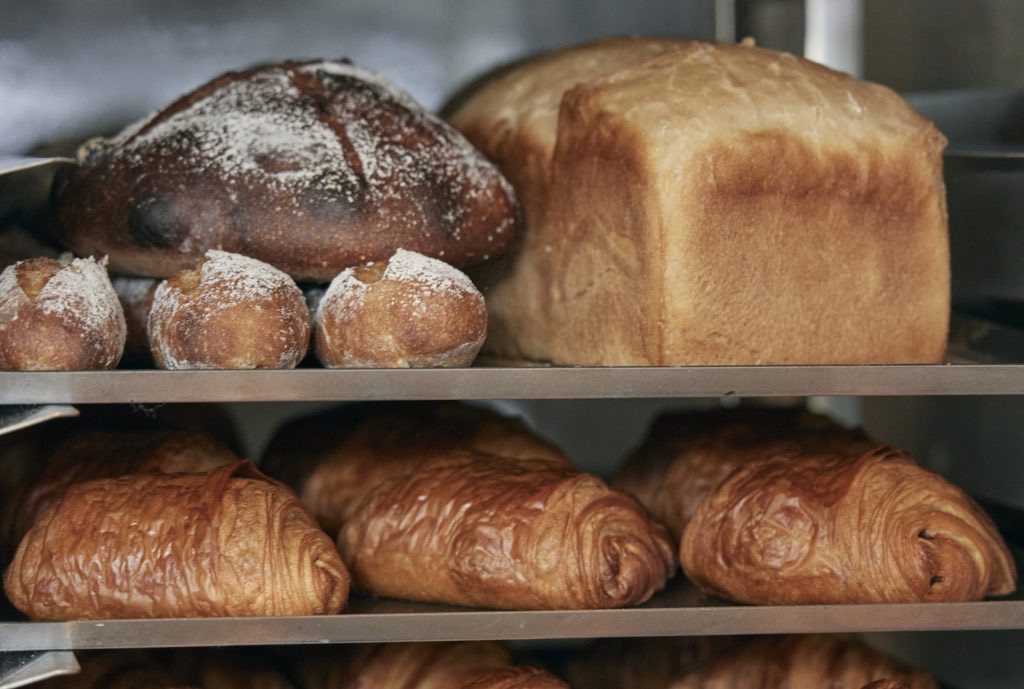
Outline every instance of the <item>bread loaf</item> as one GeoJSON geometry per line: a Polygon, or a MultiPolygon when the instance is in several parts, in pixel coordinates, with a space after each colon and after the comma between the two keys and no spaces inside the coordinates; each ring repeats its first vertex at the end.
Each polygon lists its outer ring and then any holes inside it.
{"type": "Polygon", "coordinates": [[[462,367],[472,363],[484,340],[487,319],[484,298],[465,274],[440,261],[410,251],[400,250],[388,259],[344,271],[336,277],[318,303],[315,313],[315,348],[317,357],[324,367],[396,368],[417,367],[462,367]]]}
{"type": "Polygon", "coordinates": [[[1016,567],[1003,539],[985,513],[966,494],[937,475],[921,467],[902,451],[881,446],[850,454],[816,451],[772,452],[735,470],[702,502],[684,531],[679,555],[686,575],[706,592],[730,600],[759,604],[899,603],[979,600],[987,596],[1008,595],[1016,588],[1016,567]]]}
{"type": "Polygon", "coordinates": [[[107,254],[115,272],[164,278],[190,266],[212,248],[241,253],[271,264],[301,280],[327,282],[345,268],[391,256],[400,247],[465,266],[501,252],[514,233],[517,213],[513,191],[497,170],[453,129],[428,113],[386,79],[344,61],[308,61],[269,65],[221,75],[109,140],[91,142],[79,152],[79,167],[60,173],[54,183],[56,234],[76,252],[107,254]]]}
{"type": "Polygon", "coordinates": [[[322,533],[289,490],[241,461],[207,473],[133,475],[72,485],[25,535],[4,578],[4,588],[11,603],[33,620],[48,620],[336,614],[344,607],[348,592],[349,577],[329,537],[322,533]]]}
{"type": "Polygon", "coordinates": [[[942,165],[943,136],[891,91],[790,55],[747,45],[721,45],[666,39],[616,38],[555,52],[508,70],[469,95],[453,113],[450,121],[500,166],[515,187],[525,210],[526,229],[516,249],[478,275],[489,307],[489,331],[484,351],[497,356],[589,365],[925,363],[941,361],[946,343],[950,301],[949,253],[942,165]]]}
{"type": "Polygon", "coordinates": [[[221,251],[210,251],[195,267],[183,270],[159,284],[154,294],[147,321],[149,341],[154,360],[158,367],[170,369],[225,369],[294,368],[303,358],[308,347],[311,329],[308,311],[303,294],[287,274],[266,263],[244,256],[221,251]]]}
{"type": "Polygon", "coordinates": [[[39,371],[60,371],[115,368],[123,354],[126,332],[124,315],[103,264],[91,258],[63,262],[48,258],[38,258],[19,262],[4,269],[0,276],[0,370],[39,371]]]}

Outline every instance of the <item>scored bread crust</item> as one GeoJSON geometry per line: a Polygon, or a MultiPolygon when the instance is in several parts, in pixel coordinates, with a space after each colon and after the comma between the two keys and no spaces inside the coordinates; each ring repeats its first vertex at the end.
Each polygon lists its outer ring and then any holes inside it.
{"type": "Polygon", "coordinates": [[[76,253],[108,254],[112,270],[130,275],[166,277],[190,265],[210,248],[240,253],[267,262],[301,280],[328,282],[344,268],[390,256],[398,247],[413,250],[462,266],[499,254],[514,234],[518,211],[513,191],[495,167],[450,126],[422,109],[410,96],[380,76],[340,59],[267,65],[219,76],[112,138],[90,142],[79,151],[80,165],[61,172],[54,183],[54,231],[76,253]]]}
{"type": "Polygon", "coordinates": [[[515,248],[477,273],[489,305],[489,334],[484,350],[493,355],[573,364],[628,365],[936,362],[944,356],[950,301],[947,223],[941,160],[945,138],[892,91],[786,54],[745,45],[720,45],[664,39],[615,38],[546,55],[506,72],[467,97],[451,116],[452,123],[499,165],[518,191],[527,227],[515,248]]]}

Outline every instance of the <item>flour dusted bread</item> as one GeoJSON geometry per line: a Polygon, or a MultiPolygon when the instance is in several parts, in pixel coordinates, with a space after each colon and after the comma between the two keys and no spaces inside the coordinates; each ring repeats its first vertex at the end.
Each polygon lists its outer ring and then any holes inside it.
{"type": "Polygon", "coordinates": [[[288,275],[270,265],[246,256],[220,251],[210,251],[195,267],[183,270],[161,283],[155,291],[147,322],[147,330],[153,358],[158,367],[172,369],[225,369],[294,368],[304,356],[309,343],[311,324],[303,293],[288,275]]]}
{"type": "Polygon", "coordinates": [[[380,76],[343,61],[307,61],[262,66],[217,77],[111,139],[92,141],[79,151],[79,167],[60,173],[54,183],[56,233],[75,252],[108,254],[115,272],[165,278],[191,265],[211,248],[242,253],[269,263],[301,280],[328,282],[344,268],[388,257],[402,246],[461,266],[499,254],[514,234],[517,212],[513,191],[495,167],[450,126],[423,110],[411,97],[380,76]]]}
{"type": "Polygon", "coordinates": [[[502,356],[575,364],[620,365],[858,363],[936,362],[943,358],[948,325],[950,293],[946,211],[941,166],[944,137],[893,92],[790,55],[746,45],[721,45],[664,39],[620,38],[599,41],[546,55],[505,72],[470,95],[452,114],[451,121],[498,164],[515,186],[524,208],[526,229],[517,248],[479,274],[490,312],[486,352],[502,356]]]}
{"type": "Polygon", "coordinates": [[[71,486],[25,535],[4,577],[4,588],[11,603],[32,619],[43,620],[294,615],[338,613],[347,601],[349,577],[332,543],[286,487],[268,479],[243,461],[202,474],[138,474],[112,479],[100,479],[71,486]]]}
{"type": "Polygon", "coordinates": [[[344,271],[336,277],[318,302],[315,311],[315,350],[318,360],[326,367],[458,367],[471,365],[483,342],[486,331],[487,315],[483,297],[465,274],[442,262],[414,252],[400,250],[388,259],[344,271]]]}
{"type": "Polygon", "coordinates": [[[126,335],[125,318],[103,263],[90,258],[61,261],[43,257],[19,262],[4,269],[0,276],[0,370],[41,371],[60,371],[115,368],[122,356],[126,335]]]}
{"type": "Polygon", "coordinates": [[[1006,545],[990,519],[970,497],[938,475],[917,465],[906,453],[883,445],[863,451],[842,452],[814,450],[768,451],[761,458],[741,466],[724,479],[699,506],[684,532],[679,554],[686,575],[706,592],[730,600],[759,604],[898,603],[978,600],[1012,593],[1016,587],[1016,568],[1006,545]]]}

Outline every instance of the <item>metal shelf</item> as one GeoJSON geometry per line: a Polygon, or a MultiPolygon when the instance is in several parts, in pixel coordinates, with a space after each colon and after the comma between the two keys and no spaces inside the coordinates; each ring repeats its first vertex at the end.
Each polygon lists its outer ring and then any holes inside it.
{"type": "Polygon", "coordinates": [[[152,403],[265,401],[273,402],[350,400],[471,399],[668,398],[673,397],[857,395],[864,396],[911,395],[983,395],[1024,394],[1024,364],[976,364],[931,365],[666,367],[662,368],[509,367],[450,369],[367,370],[302,369],[283,371],[176,371],[136,370],[40,373],[0,372],[0,404],[152,403]]]}
{"type": "Polygon", "coordinates": [[[266,645],[409,641],[551,639],[606,637],[786,633],[1024,629],[1024,599],[961,603],[798,606],[742,606],[704,599],[694,587],[678,579],[670,587],[641,608],[588,611],[486,611],[381,599],[354,598],[346,612],[336,616],[264,618],[140,620],[92,622],[0,622],[0,651],[67,650],[193,646],[266,645]]]}

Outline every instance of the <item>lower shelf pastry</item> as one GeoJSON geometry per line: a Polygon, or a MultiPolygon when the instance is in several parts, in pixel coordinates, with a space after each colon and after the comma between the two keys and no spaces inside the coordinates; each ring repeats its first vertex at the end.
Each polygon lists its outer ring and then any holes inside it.
{"type": "Polygon", "coordinates": [[[616,484],[632,491],[656,514],[662,516],[682,535],[679,553],[685,574],[706,592],[729,600],[758,604],[887,603],[976,600],[1011,593],[1016,587],[1016,568],[1003,540],[990,520],[970,497],[938,475],[917,465],[905,452],[873,443],[863,435],[802,412],[741,411],[680,416],[662,420],[643,447],[629,460],[616,484]]]}
{"type": "Polygon", "coordinates": [[[321,531],[290,490],[260,474],[246,462],[238,462],[207,473],[135,475],[91,481],[71,486],[25,535],[3,580],[10,603],[34,620],[48,620],[289,615],[308,615],[340,612],[347,600],[349,577],[329,537],[321,531]]]}
{"type": "Polygon", "coordinates": [[[866,684],[880,679],[904,682],[906,689],[937,689],[937,683],[927,673],[905,669],[882,653],[847,635],[780,635],[759,637],[605,640],[594,642],[571,658],[568,667],[568,680],[574,689],[826,689],[864,689],[866,684]],[[677,656],[679,661],[657,660],[659,655],[677,656]]]}
{"type": "Polygon", "coordinates": [[[294,665],[294,673],[299,679],[303,689],[360,689],[365,688],[438,689],[568,689],[567,684],[542,669],[514,665],[504,647],[496,642],[473,641],[467,642],[410,643],[342,647],[310,657],[300,657],[294,665]]]}
{"type": "MultiPolygon", "coordinates": [[[[669,535],[633,498],[608,488],[599,478],[575,470],[560,452],[532,435],[520,424],[482,410],[460,412],[444,404],[434,412],[424,407],[391,428],[386,421],[402,410],[355,410],[348,424],[339,418],[329,447],[320,446],[313,454],[326,460],[323,469],[309,467],[322,483],[341,487],[337,494],[348,497],[331,505],[333,519],[342,524],[337,544],[359,590],[389,597],[502,609],[570,609],[618,607],[642,603],[663,586],[675,567],[669,535]]],[[[309,477],[292,476],[301,495],[308,495],[309,477]]],[[[283,462],[271,461],[266,465],[271,472],[283,462]]],[[[324,504],[310,506],[318,515],[324,504]]]]}

